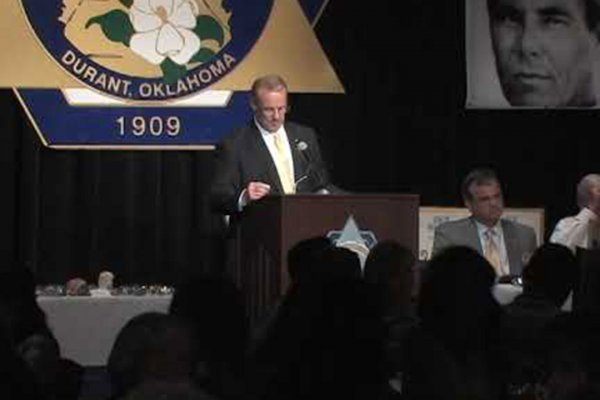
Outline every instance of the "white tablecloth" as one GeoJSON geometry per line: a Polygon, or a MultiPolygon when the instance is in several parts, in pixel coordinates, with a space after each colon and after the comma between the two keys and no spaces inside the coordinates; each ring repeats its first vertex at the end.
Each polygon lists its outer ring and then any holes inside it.
{"type": "MultiPolygon", "coordinates": [[[[48,323],[59,343],[61,350],[61,355],[85,366],[105,366],[117,335],[123,326],[133,317],[142,313],[155,311],[162,312],[167,312],[171,299],[169,295],[159,296],[151,295],[147,296],[82,297],[50,297],[42,296],[38,297],[38,302],[46,314],[48,323]]],[[[509,284],[499,284],[494,286],[493,291],[494,296],[500,304],[504,305],[512,302],[514,298],[522,292],[522,287],[509,284]]],[[[562,308],[567,310],[571,310],[571,302],[570,297],[562,308]]]]}
{"type": "Polygon", "coordinates": [[[133,317],[142,313],[155,311],[162,312],[167,312],[171,299],[170,295],[159,296],[153,295],[143,296],[85,297],[50,297],[42,296],[38,297],[38,303],[46,314],[48,323],[59,343],[62,356],[85,366],[105,366],[117,335],[123,326],[133,317]]]}
{"type": "Polygon", "coordinates": [[[496,284],[493,288],[492,292],[497,301],[502,305],[505,305],[511,303],[515,297],[522,293],[522,287],[517,285],[507,284],[496,284]]]}
{"type": "MultiPolygon", "coordinates": [[[[515,297],[522,293],[522,287],[520,286],[509,284],[498,284],[493,287],[493,294],[496,299],[501,305],[505,305],[511,303],[515,297]]],[[[563,311],[572,311],[572,301],[573,293],[571,292],[561,307],[563,311]]]]}

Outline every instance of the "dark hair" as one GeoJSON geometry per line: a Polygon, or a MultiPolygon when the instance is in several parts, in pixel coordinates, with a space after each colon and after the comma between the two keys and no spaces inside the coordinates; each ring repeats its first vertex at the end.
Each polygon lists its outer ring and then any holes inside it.
{"type": "Polygon", "coordinates": [[[154,312],[147,312],[131,318],[119,332],[112,347],[107,364],[107,370],[109,374],[114,398],[118,398],[128,392],[146,379],[161,379],[170,380],[185,379],[191,377],[196,363],[196,351],[189,326],[175,316],[154,312]]]}
{"type": "Polygon", "coordinates": [[[394,241],[383,241],[374,246],[370,252],[365,263],[364,272],[364,280],[370,283],[376,284],[388,282],[394,278],[398,277],[403,272],[409,271],[416,261],[415,257],[411,250],[404,246],[394,241]]]}
{"type": "Polygon", "coordinates": [[[287,255],[288,271],[290,279],[294,284],[300,281],[305,281],[314,279],[316,273],[316,269],[320,267],[323,261],[327,251],[332,245],[331,241],[327,237],[319,236],[300,241],[289,250],[287,255]]]}
{"type": "Polygon", "coordinates": [[[535,292],[543,295],[559,306],[563,303],[573,287],[576,278],[577,262],[575,257],[569,248],[559,244],[553,243],[545,243],[535,251],[523,271],[524,289],[529,292],[535,292]]]}
{"type": "Polygon", "coordinates": [[[488,168],[479,168],[473,170],[467,174],[462,183],[461,190],[462,196],[465,201],[471,201],[473,198],[470,189],[473,184],[478,186],[481,185],[485,185],[495,183],[499,184],[499,180],[496,174],[492,169],[488,168]]]}
{"type": "Polygon", "coordinates": [[[498,325],[500,313],[500,307],[491,292],[495,279],[494,270],[487,260],[476,251],[467,247],[458,246],[447,248],[433,257],[427,266],[420,293],[419,302],[419,314],[421,318],[422,327],[444,343],[448,349],[457,355],[464,354],[471,349],[481,349],[493,334],[498,325]]]}
{"type": "Polygon", "coordinates": [[[585,10],[585,19],[587,27],[591,31],[595,31],[597,25],[600,20],[600,4],[598,4],[597,0],[584,0],[585,10]]]}
{"type": "Polygon", "coordinates": [[[5,270],[0,271],[0,281],[4,283],[0,289],[0,323],[6,322],[11,338],[15,343],[19,343],[35,333],[54,338],[46,321],[46,315],[36,301],[35,284],[35,278],[33,273],[29,268],[23,267],[15,266],[5,270]]]}
{"type": "Polygon", "coordinates": [[[225,277],[203,275],[187,276],[186,280],[177,284],[169,310],[169,313],[187,321],[192,327],[195,343],[200,355],[210,368],[216,365],[223,365],[236,370],[241,367],[242,360],[248,336],[248,328],[242,294],[236,286],[229,278],[225,277]]]}
{"type": "Polygon", "coordinates": [[[272,371],[269,378],[250,379],[253,385],[257,384],[252,392],[262,399],[303,399],[320,397],[351,398],[367,398],[374,387],[379,388],[382,371],[382,342],[384,332],[378,310],[365,283],[361,280],[329,280],[303,285],[294,285],[287,293],[263,342],[259,345],[254,358],[256,365],[250,373],[261,375],[261,371],[272,371]]]}
{"type": "Polygon", "coordinates": [[[326,281],[349,280],[361,279],[361,267],[359,257],[357,253],[345,247],[331,246],[325,252],[322,264],[319,273],[319,279],[326,281]]]}
{"type": "Polygon", "coordinates": [[[365,262],[364,271],[364,281],[371,287],[378,302],[381,312],[385,314],[389,312],[396,315],[400,313],[409,313],[415,284],[415,273],[413,268],[416,262],[416,258],[411,250],[395,241],[383,241],[374,246],[369,253],[365,262]]]}

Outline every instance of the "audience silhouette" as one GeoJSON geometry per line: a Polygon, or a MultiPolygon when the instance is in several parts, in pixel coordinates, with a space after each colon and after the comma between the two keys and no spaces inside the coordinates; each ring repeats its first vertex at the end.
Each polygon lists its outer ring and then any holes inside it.
{"type": "Polygon", "coordinates": [[[502,392],[501,371],[498,364],[498,331],[501,309],[491,292],[495,277],[494,270],[486,260],[474,250],[466,247],[450,247],[437,254],[428,265],[423,278],[418,307],[422,330],[419,335],[411,335],[409,347],[412,351],[409,358],[405,381],[405,393],[409,398],[446,399],[499,399],[502,392]]]}
{"type": "Polygon", "coordinates": [[[7,363],[11,360],[5,367],[13,370],[7,376],[14,374],[19,390],[24,390],[23,395],[25,399],[28,394],[38,393],[34,396],[40,399],[76,399],[80,390],[81,378],[83,372],[82,367],[70,360],[61,358],[59,346],[46,322],[45,314],[38,305],[36,299],[34,274],[27,267],[15,266],[0,271],[0,279],[3,283],[0,287],[0,329],[2,333],[2,343],[6,352],[6,358],[2,361],[7,363]]]}
{"type": "MultiPolygon", "coordinates": [[[[290,286],[262,325],[252,327],[256,332],[251,336],[241,291],[224,276],[193,275],[176,285],[169,313],[146,313],[133,317],[117,335],[107,365],[114,400],[160,399],[187,400],[290,400],[315,398],[380,399],[574,400],[600,398],[600,320],[597,314],[565,311],[565,301],[574,288],[578,268],[576,258],[568,248],[558,244],[545,244],[536,250],[523,270],[523,291],[512,302],[501,307],[492,293],[497,281],[493,268],[481,255],[468,247],[449,247],[425,264],[420,279],[416,279],[417,261],[411,250],[394,241],[384,241],[371,248],[362,271],[358,254],[319,236],[297,243],[287,255],[290,286]]],[[[60,357],[58,345],[35,298],[34,275],[24,267],[0,271],[0,279],[11,284],[0,288],[0,371],[6,379],[0,381],[0,399],[77,399],[81,388],[82,367],[60,357]]]]}
{"type": "Polygon", "coordinates": [[[141,314],[132,318],[119,332],[109,356],[107,368],[111,381],[113,399],[119,399],[129,394],[132,389],[144,383],[156,380],[167,381],[183,381],[192,379],[197,359],[197,352],[189,325],[174,316],[153,312],[141,314]]]}
{"type": "Polygon", "coordinates": [[[176,286],[174,295],[169,312],[188,322],[192,328],[195,345],[199,352],[199,366],[195,374],[195,379],[202,388],[220,398],[239,398],[242,392],[246,353],[249,338],[248,325],[246,320],[244,304],[240,292],[232,282],[223,277],[200,276],[191,277],[180,284],[176,286]]]}
{"type": "Polygon", "coordinates": [[[505,369],[509,372],[508,383],[511,387],[511,391],[535,390],[535,386],[543,377],[544,362],[542,357],[544,350],[539,339],[540,335],[548,324],[563,313],[561,307],[573,289],[577,268],[576,258],[567,247],[552,243],[546,243],[536,250],[525,267],[523,273],[523,293],[516,297],[513,302],[504,307],[505,312],[502,319],[502,336],[504,344],[504,359],[506,363],[505,369]]]}
{"type": "MultiPolygon", "coordinates": [[[[284,298],[264,339],[252,357],[251,392],[253,397],[264,399],[303,399],[321,397],[357,399],[377,397],[382,385],[382,359],[383,331],[377,306],[366,285],[360,278],[360,265],[357,255],[348,249],[328,247],[322,256],[305,254],[297,259],[314,260],[316,266],[305,269],[317,271],[313,276],[294,282],[284,298]]],[[[306,251],[316,248],[306,245],[306,251]]],[[[322,247],[316,246],[318,252],[322,251],[322,247]]]]}

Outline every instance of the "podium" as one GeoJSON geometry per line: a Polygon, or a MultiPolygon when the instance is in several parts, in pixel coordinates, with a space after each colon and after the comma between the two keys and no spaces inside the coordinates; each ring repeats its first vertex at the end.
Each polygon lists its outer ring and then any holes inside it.
{"type": "Polygon", "coordinates": [[[289,284],[289,280],[286,257],[288,250],[300,241],[317,236],[326,236],[342,232],[347,223],[352,220],[362,235],[372,237],[377,241],[394,240],[406,246],[416,254],[418,250],[418,225],[419,195],[379,194],[328,195],[300,194],[283,196],[269,196],[247,206],[232,228],[236,232],[234,262],[230,264],[230,274],[244,295],[249,319],[252,325],[257,322],[265,313],[285,292],[289,284]]]}

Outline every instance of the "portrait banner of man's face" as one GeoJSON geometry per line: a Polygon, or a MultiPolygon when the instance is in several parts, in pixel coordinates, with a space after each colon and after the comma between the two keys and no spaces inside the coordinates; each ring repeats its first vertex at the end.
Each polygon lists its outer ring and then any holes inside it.
{"type": "Polygon", "coordinates": [[[466,0],[467,108],[587,108],[600,106],[600,47],[598,39],[600,12],[600,0],[466,0]]]}

